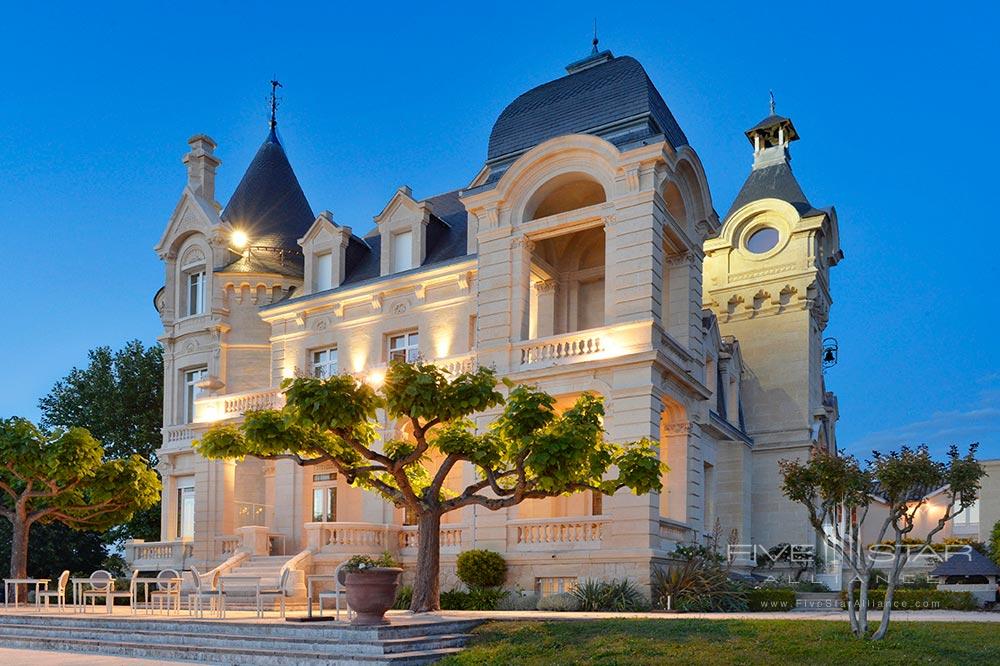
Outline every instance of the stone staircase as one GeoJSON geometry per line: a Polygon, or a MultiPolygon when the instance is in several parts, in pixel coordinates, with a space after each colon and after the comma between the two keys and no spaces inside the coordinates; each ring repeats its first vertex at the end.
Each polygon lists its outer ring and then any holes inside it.
{"type": "Polygon", "coordinates": [[[340,623],[298,623],[145,618],[134,619],[25,614],[21,615],[0,615],[0,647],[49,650],[67,653],[93,653],[107,655],[218,664],[282,666],[297,664],[396,666],[428,664],[460,651],[470,638],[469,632],[480,620],[448,620],[426,621],[398,619],[390,626],[362,628],[340,623]]]}
{"type": "MultiPolygon", "coordinates": [[[[262,588],[275,588],[279,583],[282,567],[293,557],[287,556],[255,556],[245,560],[225,575],[252,576],[260,576],[262,588]]],[[[226,608],[241,609],[251,609],[255,607],[255,589],[252,583],[234,583],[226,584],[226,608]]],[[[296,608],[305,606],[307,591],[304,572],[292,570],[287,585],[289,595],[286,599],[286,607],[296,608]]],[[[277,602],[267,599],[265,608],[273,608],[277,606],[277,602]]]]}

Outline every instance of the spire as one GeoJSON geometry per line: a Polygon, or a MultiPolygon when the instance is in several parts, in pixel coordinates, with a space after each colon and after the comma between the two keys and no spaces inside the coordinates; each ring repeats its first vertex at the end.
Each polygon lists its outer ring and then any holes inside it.
{"type": "Polygon", "coordinates": [[[270,84],[272,89],[270,96],[270,128],[273,132],[276,128],[277,122],[276,117],[276,113],[279,102],[276,92],[277,88],[284,86],[276,79],[271,79],[270,84]]]}
{"type": "Polygon", "coordinates": [[[591,52],[584,58],[575,61],[566,66],[566,70],[568,74],[573,74],[578,72],[612,60],[614,57],[610,50],[599,50],[598,46],[599,42],[597,30],[597,21],[595,17],[591,52]]]}
{"type": "Polygon", "coordinates": [[[592,47],[591,56],[599,55],[598,45],[599,41],[597,31],[597,20],[595,16],[594,23],[594,33],[592,43],[592,47]]]}
{"type": "Polygon", "coordinates": [[[772,89],[769,93],[770,100],[769,103],[769,110],[771,116],[775,115],[775,99],[774,94],[772,89]]]}

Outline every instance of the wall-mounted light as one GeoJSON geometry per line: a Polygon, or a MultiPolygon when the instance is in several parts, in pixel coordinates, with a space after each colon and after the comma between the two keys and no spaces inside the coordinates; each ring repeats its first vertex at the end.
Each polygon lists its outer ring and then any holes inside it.
{"type": "Polygon", "coordinates": [[[231,233],[230,241],[233,247],[237,249],[244,249],[249,244],[249,238],[246,232],[237,228],[231,233]]]}

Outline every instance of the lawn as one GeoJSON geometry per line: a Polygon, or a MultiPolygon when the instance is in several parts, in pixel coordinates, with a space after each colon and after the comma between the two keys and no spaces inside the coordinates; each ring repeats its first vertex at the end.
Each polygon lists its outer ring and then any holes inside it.
{"type": "Polygon", "coordinates": [[[478,628],[467,651],[439,663],[443,666],[483,665],[553,666],[559,664],[641,665],[682,664],[757,664],[775,666],[782,664],[964,664],[1000,664],[1000,625],[990,623],[894,622],[886,639],[878,643],[858,641],[851,636],[846,622],[789,620],[725,620],[681,619],[673,620],[617,620],[565,622],[492,622],[478,628]]]}

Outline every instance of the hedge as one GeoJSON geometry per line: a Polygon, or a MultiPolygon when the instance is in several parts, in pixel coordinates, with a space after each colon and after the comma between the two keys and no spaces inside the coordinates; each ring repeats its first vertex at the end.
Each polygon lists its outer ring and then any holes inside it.
{"type": "Polygon", "coordinates": [[[795,607],[796,603],[796,594],[794,590],[785,588],[764,588],[749,590],[747,596],[750,612],[783,611],[788,611],[795,607]]]}
{"type": "MultiPolygon", "coordinates": [[[[970,592],[960,592],[920,589],[898,589],[894,591],[893,602],[893,610],[978,610],[978,605],[974,597],[970,592]]],[[[885,603],[885,590],[868,590],[869,608],[873,610],[881,610],[885,603]]],[[[841,595],[846,605],[846,592],[841,595]]]]}

